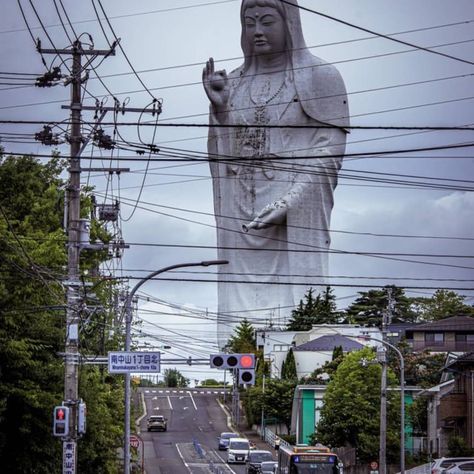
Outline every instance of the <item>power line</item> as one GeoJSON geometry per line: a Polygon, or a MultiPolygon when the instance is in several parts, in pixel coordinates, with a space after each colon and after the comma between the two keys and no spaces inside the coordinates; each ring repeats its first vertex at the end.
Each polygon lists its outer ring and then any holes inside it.
{"type": "Polygon", "coordinates": [[[324,13],[293,3],[287,0],[279,0],[283,3],[317,15],[359,30],[391,41],[423,51],[457,61],[471,65],[474,65],[474,62],[461,58],[456,57],[448,54],[432,50],[422,46],[392,37],[358,25],[354,24],[324,13]]]}

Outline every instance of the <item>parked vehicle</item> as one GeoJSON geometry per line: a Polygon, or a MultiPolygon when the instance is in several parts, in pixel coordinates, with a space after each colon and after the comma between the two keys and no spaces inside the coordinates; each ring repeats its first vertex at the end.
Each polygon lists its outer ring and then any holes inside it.
{"type": "Polygon", "coordinates": [[[235,438],[239,436],[235,433],[231,432],[222,432],[218,438],[218,449],[221,450],[227,450],[228,448],[230,438],[235,438]]]}
{"type": "Polygon", "coordinates": [[[474,457],[444,457],[438,458],[433,460],[431,467],[431,474],[442,474],[446,470],[458,463],[465,462],[474,462],[474,457]]]}
{"type": "Polygon", "coordinates": [[[154,430],[159,431],[167,431],[167,420],[164,416],[160,415],[153,415],[148,418],[147,423],[147,429],[149,432],[154,430]]]}
{"type": "Polygon", "coordinates": [[[273,461],[272,455],[270,451],[262,450],[251,450],[248,454],[246,462],[246,474],[255,474],[259,473],[262,462],[269,461],[273,461]]]}
{"type": "Polygon", "coordinates": [[[245,463],[250,449],[250,444],[248,439],[244,438],[230,438],[229,442],[228,451],[227,463],[245,463]]]}
{"type": "Polygon", "coordinates": [[[456,462],[449,467],[445,470],[442,471],[442,474],[474,474],[474,459],[472,459],[472,460],[464,462],[456,462]]]}

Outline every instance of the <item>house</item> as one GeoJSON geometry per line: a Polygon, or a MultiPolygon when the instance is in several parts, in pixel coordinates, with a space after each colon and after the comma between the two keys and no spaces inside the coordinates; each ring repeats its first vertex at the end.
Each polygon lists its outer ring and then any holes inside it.
{"type": "MultiPolygon", "coordinates": [[[[291,423],[290,433],[295,435],[296,439],[296,444],[307,444],[311,435],[315,432],[317,433],[317,426],[319,422],[322,408],[324,404],[323,400],[327,385],[298,385],[295,390],[293,399],[291,423]]],[[[417,440],[418,439],[413,437],[413,429],[410,418],[406,415],[405,420],[405,451],[412,452],[419,450],[417,440]]],[[[413,402],[414,396],[420,392],[422,388],[415,386],[405,386],[404,394],[405,406],[407,407],[413,402]]],[[[400,387],[392,387],[391,390],[400,391],[400,387]]]]}
{"type": "Polygon", "coordinates": [[[447,456],[449,438],[454,435],[463,437],[468,447],[474,449],[474,351],[459,356],[453,361],[447,363],[444,370],[453,377],[434,387],[422,391],[419,395],[428,397],[428,427],[427,431],[428,451],[434,457],[447,456]]]}
{"type": "MultiPolygon", "coordinates": [[[[364,346],[378,347],[380,344],[375,341],[361,339],[364,336],[369,336],[377,339],[381,339],[381,331],[375,327],[363,327],[358,325],[344,324],[324,324],[320,325],[314,325],[310,331],[287,331],[266,329],[256,330],[256,338],[257,348],[263,351],[264,359],[270,363],[271,371],[271,377],[280,377],[282,365],[286,358],[290,348],[294,349],[307,343],[325,336],[343,336],[352,338],[364,346]]],[[[302,357],[304,366],[301,370],[306,375],[322,365],[321,360],[331,360],[333,347],[331,347],[329,359],[326,353],[321,356],[314,351],[312,356],[305,353],[302,357]],[[311,368],[305,361],[312,358],[314,362],[311,368]]]]}
{"type": "Polygon", "coordinates": [[[426,350],[432,352],[454,352],[463,353],[471,350],[474,346],[474,318],[467,316],[457,316],[417,325],[410,329],[406,329],[406,335],[407,341],[415,352],[421,352],[426,350]]]}
{"type": "Polygon", "coordinates": [[[336,334],[319,337],[301,345],[294,347],[293,351],[295,359],[298,379],[310,375],[316,369],[321,367],[327,362],[331,361],[334,348],[341,347],[344,354],[356,350],[364,349],[365,345],[347,337],[336,334]]]}

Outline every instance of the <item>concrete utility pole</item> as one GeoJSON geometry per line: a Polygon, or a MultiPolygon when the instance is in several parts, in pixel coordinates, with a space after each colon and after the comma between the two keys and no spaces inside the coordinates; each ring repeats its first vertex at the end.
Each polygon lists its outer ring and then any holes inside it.
{"type": "Polygon", "coordinates": [[[78,287],[80,283],[79,276],[79,264],[80,250],[79,246],[80,192],[80,160],[79,153],[81,146],[81,66],[80,43],[76,42],[73,47],[72,60],[73,58],[71,85],[71,124],[69,182],[67,189],[67,197],[68,261],[68,275],[66,317],[65,375],[64,401],[70,408],[70,440],[63,440],[63,451],[65,451],[67,443],[73,443],[75,458],[74,467],[77,468],[77,414],[78,392],[78,376],[79,354],[78,348],[79,332],[79,313],[78,309],[79,301],[78,287]]]}
{"type": "MultiPolygon", "coordinates": [[[[387,414],[387,359],[385,346],[383,349],[378,355],[379,361],[382,365],[381,382],[381,392],[380,415],[380,429],[379,452],[379,474],[387,474],[386,455],[387,414]]],[[[387,287],[387,292],[388,302],[386,311],[383,312],[382,327],[382,343],[384,347],[387,343],[387,326],[391,323],[392,313],[392,289],[387,287]]]]}

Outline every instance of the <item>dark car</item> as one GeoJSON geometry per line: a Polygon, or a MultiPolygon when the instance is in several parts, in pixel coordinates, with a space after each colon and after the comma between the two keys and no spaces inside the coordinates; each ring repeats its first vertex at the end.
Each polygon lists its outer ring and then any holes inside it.
{"type": "Polygon", "coordinates": [[[235,433],[231,432],[222,432],[218,438],[218,449],[221,450],[226,450],[228,449],[229,441],[230,438],[235,438],[239,436],[235,433]]]}
{"type": "Polygon", "coordinates": [[[246,474],[253,474],[260,473],[261,463],[274,460],[270,451],[262,450],[251,450],[248,455],[247,460],[246,474]]]}
{"type": "Polygon", "coordinates": [[[160,415],[149,416],[147,423],[147,429],[149,432],[154,430],[159,431],[167,431],[167,420],[164,416],[160,415]]]}

